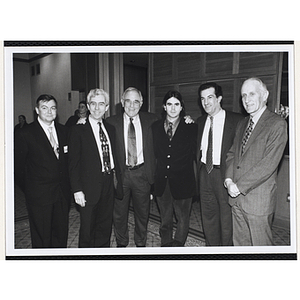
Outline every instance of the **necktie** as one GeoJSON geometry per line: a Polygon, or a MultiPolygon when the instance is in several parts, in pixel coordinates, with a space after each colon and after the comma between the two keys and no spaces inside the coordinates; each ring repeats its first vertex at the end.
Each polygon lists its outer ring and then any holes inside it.
{"type": "Polygon", "coordinates": [[[168,129],[167,130],[167,134],[169,138],[170,142],[172,138],[172,126],[173,126],[172,122],[169,122],[168,129]]]}
{"type": "Polygon", "coordinates": [[[131,118],[130,117],[130,122],[128,128],[128,164],[131,166],[135,166],[137,163],[137,155],[136,142],[136,138],[135,129],[133,123],[132,124],[133,119],[131,118]]]}
{"type": "Polygon", "coordinates": [[[209,132],[208,139],[208,144],[206,156],[206,169],[208,174],[212,171],[213,167],[213,159],[212,155],[213,149],[213,118],[214,117],[210,116],[210,120],[211,120],[209,132]]]}
{"type": "Polygon", "coordinates": [[[242,141],[242,155],[243,155],[245,148],[246,145],[250,137],[251,133],[253,129],[254,121],[253,123],[252,117],[250,117],[250,121],[247,128],[245,132],[245,134],[242,141]]]}
{"type": "Polygon", "coordinates": [[[49,135],[50,133],[49,137],[50,143],[52,147],[57,158],[59,158],[59,149],[58,145],[55,140],[53,135],[52,130],[53,128],[52,127],[48,127],[49,135]]]}
{"type": "Polygon", "coordinates": [[[102,128],[101,123],[102,122],[98,122],[99,128],[99,133],[101,145],[103,161],[104,173],[109,174],[110,174],[111,170],[110,157],[109,148],[109,144],[106,136],[102,128]]]}

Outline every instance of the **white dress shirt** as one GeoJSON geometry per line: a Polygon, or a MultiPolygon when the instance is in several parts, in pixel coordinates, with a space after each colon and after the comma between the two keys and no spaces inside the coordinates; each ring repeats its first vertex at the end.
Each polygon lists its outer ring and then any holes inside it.
{"type": "MultiPolygon", "coordinates": [[[[135,115],[137,116],[133,117],[133,122],[132,120],[135,130],[136,137],[137,157],[137,165],[144,163],[143,150],[143,140],[141,124],[140,120],[139,115],[135,115]]],[[[128,127],[130,123],[130,119],[128,115],[125,113],[123,114],[124,126],[124,140],[125,146],[126,160],[126,164],[129,165],[128,162],[128,145],[127,147],[128,141],[128,127]]]]}
{"type": "MultiPolygon", "coordinates": [[[[212,146],[213,152],[213,165],[220,165],[221,157],[221,152],[223,133],[226,113],[225,110],[221,109],[214,117],[213,115],[213,148],[212,146]]],[[[210,127],[211,119],[210,121],[210,116],[208,114],[206,121],[202,137],[201,146],[202,155],[201,162],[205,163],[206,165],[206,155],[208,144],[208,136],[210,127]]]]}

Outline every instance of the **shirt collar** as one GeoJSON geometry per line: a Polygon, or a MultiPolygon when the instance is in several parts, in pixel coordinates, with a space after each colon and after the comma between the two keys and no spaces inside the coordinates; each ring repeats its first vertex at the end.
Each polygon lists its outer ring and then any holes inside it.
{"type": "Polygon", "coordinates": [[[263,106],[258,112],[257,111],[253,117],[252,115],[252,119],[255,124],[257,123],[261,116],[264,112],[266,110],[267,106],[263,106]]]}
{"type": "MultiPolygon", "coordinates": [[[[214,120],[224,118],[225,116],[225,110],[223,109],[221,109],[217,114],[213,116],[213,118],[214,120]]],[[[208,113],[207,118],[207,119],[211,119],[209,118],[211,117],[208,113]]]]}
{"type": "Polygon", "coordinates": [[[53,122],[49,125],[48,125],[42,121],[40,117],[38,115],[37,121],[38,119],[39,124],[41,125],[44,130],[48,130],[49,127],[55,128],[54,123],[54,121],[51,121],[53,122]]]}
{"type": "Polygon", "coordinates": [[[169,125],[169,123],[172,123],[173,127],[176,127],[179,123],[181,118],[178,116],[178,118],[173,121],[169,121],[167,117],[166,117],[165,121],[167,128],[169,125]]]}

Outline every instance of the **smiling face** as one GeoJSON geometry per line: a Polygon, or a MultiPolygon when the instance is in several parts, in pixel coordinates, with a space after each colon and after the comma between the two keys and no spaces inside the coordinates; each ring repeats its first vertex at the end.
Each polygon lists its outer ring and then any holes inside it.
{"type": "Polygon", "coordinates": [[[170,121],[178,118],[183,108],[182,107],[181,103],[177,98],[173,97],[172,97],[167,100],[165,105],[164,106],[165,112],[166,110],[168,120],[170,120],[170,121]]]}
{"type": "Polygon", "coordinates": [[[38,102],[38,106],[35,108],[36,112],[41,120],[46,124],[49,125],[51,125],[52,121],[56,118],[57,114],[57,106],[55,101],[53,100],[47,101],[41,100],[38,102]]]}
{"type": "Polygon", "coordinates": [[[222,98],[222,96],[217,97],[215,93],[215,88],[213,87],[211,87],[207,89],[201,91],[200,96],[202,105],[206,113],[212,116],[216,115],[221,109],[221,105],[220,105],[222,98]]]}
{"type": "Polygon", "coordinates": [[[255,80],[246,80],[242,86],[241,91],[243,105],[245,109],[249,114],[253,116],[254,115],[266,104],[268,95],[268,91],[263,89],[262,88],[259,82],[255,80]]]}
{"type": "Polygon", "coordinates": [[[106,111],[108,110],[109,106],[110,105],[106,105],[106,103],[105,96],[101,94],[102,95],[97,95],[91,98],[89,103],[87,104],[90,112],[91,117],[97,121],[101,121],[106,111]]]}
{"type": "Polygon", "coordinates": [[[126,114],[130,117],[133,117],[137,115],[143,103],[142,99],[140,97],[139,93],[135,90],[128,90],[124,95],[122,100],[121,98],[121,102],[126,114]]]}

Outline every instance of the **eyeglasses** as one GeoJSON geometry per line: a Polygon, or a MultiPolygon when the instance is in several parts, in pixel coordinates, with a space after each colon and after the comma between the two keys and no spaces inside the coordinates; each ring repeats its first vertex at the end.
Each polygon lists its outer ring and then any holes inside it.
{"type": "Polygon", "coordinates": [[[141,101],[137,100],[131,101],[130,99],[126,99],[124,100],[125,104],[125,105],[130,106],[132,104],[136,107],[140,106],[141,105],[141,101]]]}

